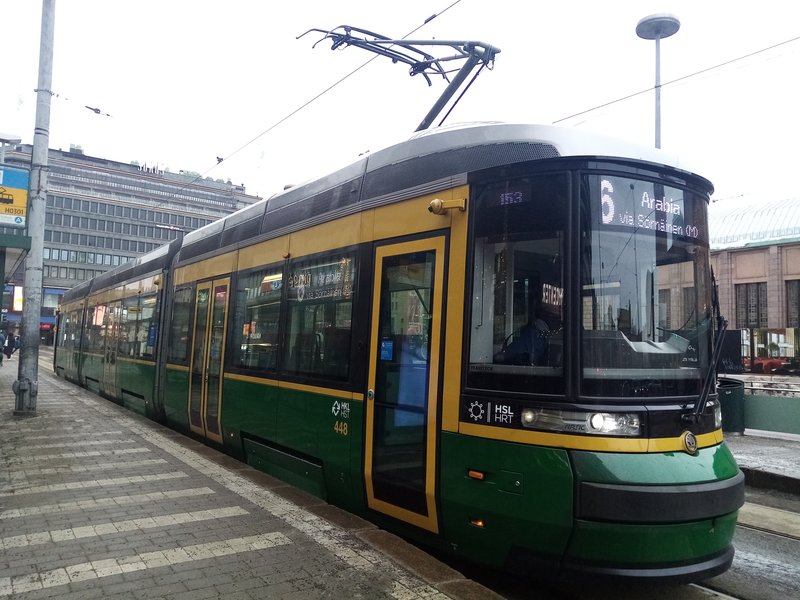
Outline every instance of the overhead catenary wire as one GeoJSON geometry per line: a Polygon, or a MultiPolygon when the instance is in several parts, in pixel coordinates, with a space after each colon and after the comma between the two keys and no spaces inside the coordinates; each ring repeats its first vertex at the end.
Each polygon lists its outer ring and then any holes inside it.
{"type": "MultiPolygon", "coordinates": [[[[176,195],[196,182],[204,178],[222,162],[228,160],[251,145],[264,136],[294,116],[345,81],[379,57],[375,55],[327,87],[275,122],[260,133],[228,154],[217,158],[216,163],[175,192],[176,195]]],[[[405,34],[401,39],[406,39],[440,16],[459,4],[463,0],[456,0],[440,11],[429,16],[417,27],[405,34]]]]}
{"type": "MultiPolygon", "coordinates": [[[[209,173],[221,163],[227,161],[294,116],[334,89],[373,61],[378,56],[373,56],[357,67],[282,117],[252,138],[231,152],[217,157],[214,164],[177,190],[176,195],[198,181],[207,177],[209,173]]],[[[671,85],[724,67],[800,40],[798,36],[700,70],[663,83],[661,87],[671,85]]],[[[551,122],[557,124],[613,105],[653,91],[653,86],[566,116],[551,122]]],[[[426,18],[420,25],[407,33],[400,39],[405,39],[415,33],[434,20],[459,4],[463,0],[454,0],[451,4],[426,18]]],[[[99,112],[87,103],[86,108],[98,114],[110,117],[111,115],[104,112],[99,112]]],[[[53,93],[53,97],[60,98],[59,94],[53,93]]],[[[64,100],[71,100],[71,98],[60,96],[64,100]]]]}
{"type": "MultiPolygon", "coordinates": [[[[692,73],[677,78],[660,84],[663,87],[686,80],[752,57],[794,42],[800,41],[800,36],[798,36],[744,55],[692,73]]],[[[553,121],[552,124],[557,124],[568,120],[630,99],[652,91],[653,87],[648,88],[607,102],[553,121]]]]}

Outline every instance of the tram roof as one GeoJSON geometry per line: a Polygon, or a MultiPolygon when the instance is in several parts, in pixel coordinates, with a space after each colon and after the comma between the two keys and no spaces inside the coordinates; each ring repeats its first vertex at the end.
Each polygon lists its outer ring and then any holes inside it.
{"type": "Polygon", "coordinates": [[[414,194],[434,193],[439,189],[467,183],[467,174],[473,171],[521,162],[567,157],[618,158],[643,161],[655,165],[676,168],[705,182],[705,187],[712,191],[711,183],[695,174],[681,157],[658,149],[634,144],[575,129],[541,125],[489,122],[481,122],[438,127],[414,134],[408,139],[364,156],[353,163],[332,173],[292,187],[185,236],[179,254],[179,261],[191,261],[238,244],[241,240],[259,238],[266,239],[353,212],[368,203],[388,202],[414,194]]]}
{"type": "Polygon", "coordinates": [[[653,147],[639,145],[620,139],[578,129],[547,125],[494,122],[478,122],[474,123],[463,123],[429,129],[413,134],[408,141],[397,144],[379,152],[370,158],[373,165],[376,157],[394,157],[397,149],[404,153],[410,147],[408,143],[418,140],[424,141],[423,147],[429,153],[437,152],[468,145],[500,143],[516,141],[531,143],[537,141],[554,146],[561,157],[598,156],[626,158],[645,161],[672,167],[695,173],[689,161],[683,156],[653,147]]]}

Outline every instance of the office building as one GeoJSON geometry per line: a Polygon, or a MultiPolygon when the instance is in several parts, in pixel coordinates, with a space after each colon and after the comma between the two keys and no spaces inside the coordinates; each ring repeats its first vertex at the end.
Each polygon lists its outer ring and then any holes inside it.
{"type": "MultiPolygon", "coordinates": [[[[87,155],[77,146],[67,151],[50,149],[48,160],[48,189],[44,236],[43,267],[42,338],[48,342],[61,294],[67,289],[222,217],[259,200],[246,192],[244,186],[185,172],[172,173],[164,167],[122,163],[87,155]]],[[[5,289],[3,307],[4,320],[14,322],[21,319],[24,252],[11,252],[12,245],[7,244],[5,289]]],[[[32,145],[17,144],[5,149],[5,164],[11,167],[30,168],[32,145]]],[[[13,242],[27,237],[27,231],[0,226],[0,241],[6,236],[24,236],[5,239],[13,242]]]]}

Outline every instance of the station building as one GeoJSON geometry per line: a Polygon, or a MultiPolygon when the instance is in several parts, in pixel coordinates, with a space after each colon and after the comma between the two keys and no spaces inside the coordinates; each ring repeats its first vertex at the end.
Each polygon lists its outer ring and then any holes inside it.
{"type": "MultiPolygon", "coordinates": [[[[172,173],[162,168],[123,163],[86,155],[81,148],[72,146],[69,151],[50,149],[48,159],[48,192],[46,204],[43,259],[43,286],[41,328],[42,339],[46,344],[50,340],[61,295],[65,290],[209,223],[258,201],[259,197],[247,194],[244,185],[201,177],[194,173],[172,173]]],[[[27,229],[0,226],[0,247],[5,249],[3,308],[3,319],[13,328],[22,315],[25,244],[31,248],[27,229]]],[[[30,169],[32,146],[24,143],[5,148],[5,166],[30,169]]]]}
{"type": "Polygon", "coordinates": [[[712,205],[710,213],[711,251],[712,265],[718,286],[721,312],[728,320],[730,329],[740,330],[745,369],[764,372],[794,372],[800,375],[800,367],[797,363],[800,356],[800,197],[760,203],[756,206],[743,206],[726,209],[712,205]]]}

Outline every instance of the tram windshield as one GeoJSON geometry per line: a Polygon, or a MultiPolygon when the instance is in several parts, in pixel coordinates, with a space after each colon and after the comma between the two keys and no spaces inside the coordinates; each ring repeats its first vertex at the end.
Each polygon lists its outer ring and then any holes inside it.
{"type": "Polygon", "coordinates": [[[582,395],[611,397],[650,397],[698,394],[710,361],[711,332],[710,281],[706,200],[703,196],[656,182],[609,175],[594,174],[584,176],[581,187],[582,231],[580,304],[582,395]]]}
{"type": "Polygon", "coordinates": [[[593,172],[581,176],[579,190],[571,192],[571,174],[564,172],[513,178],[475,186],[473,195],[474,223],[471,306],[466,387],[475,389],[532,394],[564,395],[569,380],[577,396],[605,398],[670,397],[699,394],[710,363],[712,327],[707,212],[707,199],[705,195],[657,181],[593,172]],[[580,228],[575,237],[567,234],[571,204],[580,214],[580,228]],[[575,331],[575,339],[566,338],[565,331],[575,331]],[[577,257],[572,252],[568,240],[572,238],[577,257]]]}
{"type": "Polygon", "coordinates": [[[564,281],[567,212],[569,195],[569,178],[566,172],[510,179],[475,188],[475,226],[469,369],[467,373],[467,385],[472,388],[507,391],[564,394],[563,351],[563,328],[565,304],[564,281]]]}

